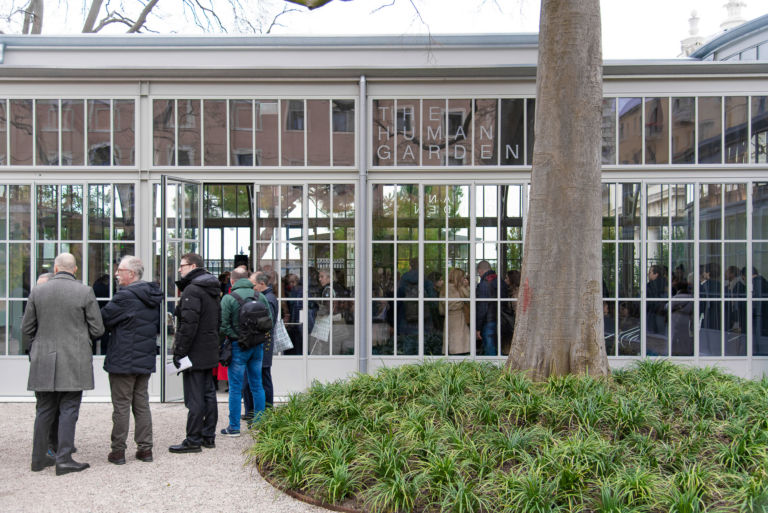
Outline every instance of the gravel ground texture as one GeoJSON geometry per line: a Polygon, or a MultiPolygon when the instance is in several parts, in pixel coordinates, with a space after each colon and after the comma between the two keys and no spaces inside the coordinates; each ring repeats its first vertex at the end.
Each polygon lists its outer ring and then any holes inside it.
{"type": "MultiPolygon", "coordinates": [[[[319,513],[327,510],[298,501],[278,491],[269,484],[250,466],[245,466],[245,454],[251,437],[246,433],[236,439],[217,435],[215,449],[203,449],[203,453],[169,454],[168,447],[184,439],[187,410],[181,403],[152,403],[154,447],[154,462],[147,463],[136,460],[132,418],[125,465],[109,464],[112,404],[106,403],[82,403],[75,437],[76,461],[90,463],[91,467],[82,472],[56,476],[53,466],[36,473],[30,470],[35,403],[25,403],[0,403],[0,511],[5,513],[26,512],[108,512],[112,513],[157,512],[200,512],[319,513]]],[[[226,426],[227,412],[226,395],[219,394],[219,419],[217,431],[226,426]]]]}

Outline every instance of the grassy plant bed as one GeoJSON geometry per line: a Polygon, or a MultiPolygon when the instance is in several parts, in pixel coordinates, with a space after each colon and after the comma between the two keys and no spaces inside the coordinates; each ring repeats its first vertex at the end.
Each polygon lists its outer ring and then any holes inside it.
{"type": "Polygon", "coordinates": [[[344,509],[371,512],[520,512],[531,513],[565,511],[594,512],[768,512],[768,380],[746,381],[710,368],[690,368],[659,360],[645,360],[628,370],[616,371],[610,379],[570,376],[553,378],[543,383],[533,383],[520,373],[508,373],[490,363],[442,361],[384,369],[374,376],[362,375],[348,381],[312,386],[308,392],[292,396],[286,404],[267,412],[253,432],[254,442],[247,459],[278,486],[344,509]]]}

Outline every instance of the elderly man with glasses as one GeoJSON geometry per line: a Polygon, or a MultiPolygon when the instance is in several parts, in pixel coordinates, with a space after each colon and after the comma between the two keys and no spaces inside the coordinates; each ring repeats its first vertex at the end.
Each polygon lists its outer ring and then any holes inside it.
{"type": "Polygon", "coordinates": [[[157,284],[142,280],[144,267],[140,259],[131,255],[123,257],[115,274],[121,288],[101,310],[102,319],[106,329],[111,335],[103,368],[108,374],[113,405],[111,447],[107,460],[114,464],[125,464],[126,441],[129,429],[130,413],[133,409],[135,425],[134,439],[137,446],[136,459],[150,463],[153,459],[152,421],[149,403],[148,384],[150,376],[156,369],[157,337],[160,328],[162,292],[157,284]]]}

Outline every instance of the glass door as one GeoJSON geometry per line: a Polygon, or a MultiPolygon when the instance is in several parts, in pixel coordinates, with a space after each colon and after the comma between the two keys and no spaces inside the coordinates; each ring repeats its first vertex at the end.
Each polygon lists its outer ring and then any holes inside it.
{"type": "Polygon", "coordinates": [[[173,348],[176,320],[174,314],[179,295],[175,282],[178,278],[178,268],[181,255],[191,252],[202,254],[202,231],[201,227],[202,211],[202,182],[163,175],[161,179],[161,215],[162,219],[161,242],[161,250],[164,257],[160,259],[161,273],[165,300],[163,313],[166,320],[161,342],[161,353],[165,356],[162,360],[161,379],[161,402],[181,401],[183,397],[182,377],[173,372],[169,373],[165,372],[165,366],[172,361],[173,348]]]}

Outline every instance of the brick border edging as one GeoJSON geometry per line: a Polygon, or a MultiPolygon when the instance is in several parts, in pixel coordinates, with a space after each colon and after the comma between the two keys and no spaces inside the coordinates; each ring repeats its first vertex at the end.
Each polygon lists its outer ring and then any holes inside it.
{"type": "Polygon", "coordinates": [[[347,507],[330,504],[323,501],[289,488],[281,486],[277,481],[264,472],[261,465],[254,465],[261,477],[273,487],[278,490],[297,500],[333,511],[344,513],[365,513],[365,511],[347,507]]]}

